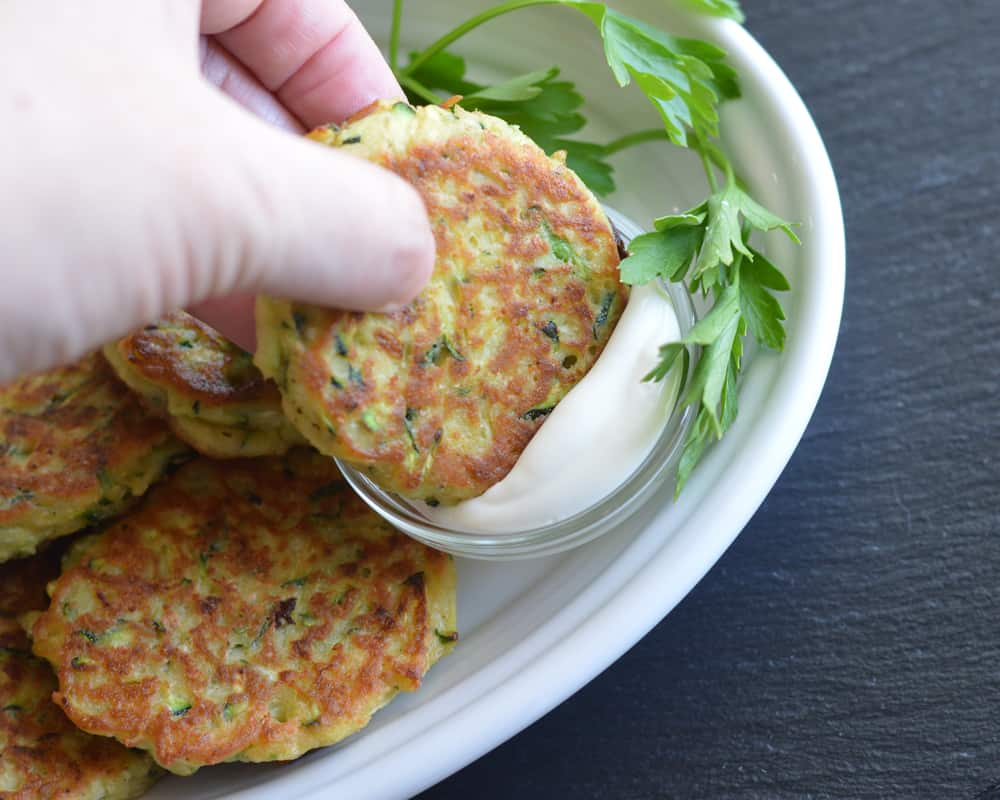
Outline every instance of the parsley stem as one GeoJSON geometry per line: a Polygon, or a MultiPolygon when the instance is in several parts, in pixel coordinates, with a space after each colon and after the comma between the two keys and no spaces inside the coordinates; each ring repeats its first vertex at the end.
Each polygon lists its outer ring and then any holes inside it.
{"type": "Polygon", "coordinates": [[[732,165],[728,158],[716,142],[709,140],[703,142],[707,156],[716,167],[726,173],[727,179],[743,191],[749,193],[749,189],[746,183],[739,175],[734,173],[732,165]]]}
{"type": "Polygon", "coordinates": [[[492,7],[472,17],[435,41],[421,52],[402,70],[397,75],[402,83],[402,77],[411,74],[417,70],[438,53],[469,32],[483,24],[497,17],[522,8],[535,6],[559,4],[562,0],[510,0],[492,7]]]}
{"type": "Polygon", "coordinates": [[[696,149],[702,162],[710,188],[712,194],[718,193],[718,186],[710,153],[710,147],[701,132],[695,129],[694,134],[697,144],[696,149]]]}
{"type": "Polygon", "coordinates": [[[441,103],[441,98],[435,94],[432,90],[408,75],[404,72],[397,72],[397,77],[402,87],[423,100],[432,105],[437,105],[441,103]]]}
{"type": "MultiPolygon", "coordinates": [[[[650,128],[624,135],[603,145],[605,156],[611,156],[632,146],[651,141],[669,141],[669,137],[663,128],[650,128]]],[[[699,153],[704,166],[706,157],[717,169],[727,172],[733,169],[727,157],[715,142],[709,140],[699,139],[700,146],[699,153]]],[[[740,189],[747,192],[747,186],[740,176],[733,174],[733,180],[740,189]]],[[[710,175],[708,165],[705,173],[710,175]]],[[[709,176],[709,184],[713,183],[709,176]]]]}
{"type": "Polygon", "coordinates": [[[610,156],[632,146],[651,141],[667,141],[668,137],[664,128],[652,128],[638,131],[624,135],[604,145],[605,154],[610,156]]]}
{"type": "Polygon", "coordinates": [[[402,17],[402,4],[403,0],[394,0],[393,4],[392,17],[389,46],[389,65],[393,72],[397,72],[398,60],[399,39],[402,17]]]}

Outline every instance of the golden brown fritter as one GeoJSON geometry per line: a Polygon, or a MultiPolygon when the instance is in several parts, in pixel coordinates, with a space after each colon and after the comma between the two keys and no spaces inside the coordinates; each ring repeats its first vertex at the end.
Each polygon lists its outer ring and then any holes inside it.
{"type": "Polygon", "coordinates": [[[416,689],[424,673],[455,638],[455,574],[451,559],[395,532],[348,490],[330,459],[302,448],[284,458],[190,463],[152,492],[134,514],[75,544],[66,559],[64,573],[52,586],[52,605],[33,625],[34,651],[54,664],[61,685],[56,700],[78,726],[151,751],[158,763],[180,774],[217,762],[285,760],[338,740],[364,726],[374,712],[401,690],[416,689]]]}
{"type": "Polygon", "coordinates": [[[619,280],[617,242],[605,215],[592,194],[561,160],[549,157],[518,130],[486,114],[382,102],[346,126],[318,129],[310,137],[382,165],[414,184],[424,201],[435,233],[437,259],[431,281],[416,300],[398,312],[363,314],[259,297],[257,365],[281,388],[286,414],[315,447],[365,470],[386,489],[431,502],[451,503],[480,494],[507,474],[552,407],[585,375],[600,354],[625,305],[628,293],[619,280]]]}
{"type": "Polygon", "coordinates": [[[39,555],[6,563],[0,567],[0,797],[12,800],[48,800],[52,798],[80,798],[84,800],[121,800],[139,796],[161,773],[147,754],[128,749],[111,739],[89,735],[77,729],[50,699],[58,687],[51,666],[31,653],[29,640],[14,616],[44,609],[48,601],[44,590],[45,582],[58,574],[60,547],[49,547],[39,555]]]}
{"type": "Polygon", "coordinates": [[[97,523],[118,513],[162,475],[171,462],[187,453],[187,448],[173,436],[165,424],[145,411],[99,354],[92,354],[77,363],[0,386],[0,561],[31,553],[43,542],[97,523]]]}
{"type": "Polygon", "coordinates": [[[274,384],[264,378],[253,364],[251,355],[211,328],[185,312],[178,311],[104,348],[104,354],[121,379],[141,396],[150,410],[166,419],[177,436],[202,453],[217,458],[248,457],[283,454],[292,445],[304,443],[302,438],[284,416],[278,391],[274,384]]]}

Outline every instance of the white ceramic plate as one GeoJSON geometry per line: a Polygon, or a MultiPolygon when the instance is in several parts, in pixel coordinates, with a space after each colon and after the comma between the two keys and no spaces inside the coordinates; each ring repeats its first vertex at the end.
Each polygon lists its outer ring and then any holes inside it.
{"type": "MultiPolygon", "coordinates": [[[[671,503],[668,486],[628,527],[569,553],[540,560],[508,563],[459,562],[460,643],[453,654],[433,668],[419,692],[401,697],[377,715],[367,730],[336,747],[315,752],[289,765],[231,765],[202,769],[194,778],[163,780],[149,798],[294,797],[396,798],[409,796],[449,775],[521,730],[585,684],[629,648],[683,598],[733,541],[773,485],[803,433],[824,383],[839,326],[844,280],[844,233],[838,194],[827,154],[808,112],[780,69],[743,29],[729,22],[687,16],[660,0],[623,0],[614,6],[666,29],[716,41],[726,49],[743,80],[744,98],[725,109],[726,144],[760,200],[783,216],[801,221],[802,248],[795,248],[776,235],[767,236],[767,251],[788,270],[794,290],[783,299],[789,319],[787,351],[754,357],[742,389],[740,419],[697,471],[677,504],[671,503]]],[[[595,31],[584,17],[564,8],[526,10],[497,21],[462,43],[460,49],[481,72],[509,73],[559,63],[589,99],[593,126],[586,134],[601,141],[657,122],[639,91],[619,91],[609,78],[595,31]]],[[[699,167],[686,153],[656,144],[621,155],[617,175],[622,190],[608,201],[639,222],[699,202],[706,191],[699,167]]],[[[455,4],[442,0],[410,2],[403,46],[428,43],[445,29],[440,20],[455,19],[455,4]]],[[[387,34],[389,0],[355,4],[377,39],[387,34]]],[[[461,3],[462,14],[472,14],[480,4],[461,3]]]]}

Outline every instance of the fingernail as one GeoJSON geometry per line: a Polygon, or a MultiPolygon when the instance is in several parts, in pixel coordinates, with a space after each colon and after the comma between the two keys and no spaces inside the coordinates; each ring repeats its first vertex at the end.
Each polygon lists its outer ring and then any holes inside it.
{"type": "Polygon", "coordinates": [[[378,313],[384,313],[389,314],[397,312],[407,307],[409,303],[391,302],[377,309],[378,313]]]}

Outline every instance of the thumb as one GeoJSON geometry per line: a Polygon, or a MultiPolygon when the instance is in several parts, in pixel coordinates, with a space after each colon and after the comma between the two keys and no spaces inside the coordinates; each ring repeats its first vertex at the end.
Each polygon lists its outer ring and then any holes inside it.
{"type": "MultiPolygon", "coordinates": [[[[272,127],[206,87],[204,95],[171,86],[160,94],[167,116],[124,113],[124,108],[144,108],[148,101],[126,96],[71,138],[62,134],[74,116],[88,118],[68,102],[52,104],[48,117],[16,119],[4,130],[11,144],[0,155],[0,216],[6,223],[0,247],[0,380],[67,362],[170,311],[239,293],[266,293],[327,305],[369,310],[404,303],[419,291],[432,269],[435,245],[422,202],[410,185],[374,165],[272,127]],[[171,91],[184,97],[183,125],[174,124],[171,91]]],[[[230,311],[208,320],[243,346],[253,348],[250,304],[215,304],[230,311]]]]}
{"type": "Polygon", "coordinates": [[[363,310],[381,310],[397,307],[411,300],[426,283],[434,264],[434,239],[421,198],[411,186],[388,171],[359,158],[268,126],[238,109],[232,109],[238,118],[226,136],[214,137],[217,146],[211,157],[211,184],[202,195],[196,220],[192,220],[186,293],[190,310],[243,346],[252,349],[252,293],[264,293],[326,306],[363,310]]]}

